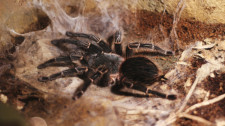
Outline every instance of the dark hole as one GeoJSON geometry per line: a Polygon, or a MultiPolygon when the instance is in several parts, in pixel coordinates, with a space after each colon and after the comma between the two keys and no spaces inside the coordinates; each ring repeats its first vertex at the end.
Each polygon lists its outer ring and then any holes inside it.
{"type": "Polygon", "coordinates": [[[51,22],[47,15],[40,15],[38,18],[37,30],[38,29],[43,29],[47,27],[50,23],[51,22]]]}
{"type": "Polygon", "coordinates": [[[22,36],[17,36],[19,37],[15,37],[15,44],[16,46],[22,44],[22,42],[23,42],[25,38],[22,36]]]}
{"type": "Polygon", "coordinates": [[[9,53],[13,53],[17,50],[16,49],[14,45],[13,47],[9,49],[9,53]]]}

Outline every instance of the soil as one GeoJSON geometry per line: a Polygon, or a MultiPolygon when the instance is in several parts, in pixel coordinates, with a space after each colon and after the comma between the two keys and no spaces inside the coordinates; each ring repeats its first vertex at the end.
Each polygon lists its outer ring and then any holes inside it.
{"type": "MultiPolygon", "coordinates": [[[[169,37],[173,24],[173,15],[171,15],[165,12],[164,14],[162,13],[155,13],[149,12],[145,10],[140,10],[135,13],[133,13],[125,15],[123,14],[126,18],[123,18],[124,26],[125,31],[128,31],[129,36],[131,36],[134,38],[145,39],[149,39],[156,43],[158,42],[162,42],[165,38],[165,37],[169,37]],[[162,29],[164,30],[159,30],[162,29]]],[[[178,37],[181,50],[183,49],[188,45],[196,41],[201,41],[205,39],[206,38],[217,38],[225,35],[225,24],[208,24],[201,22],[192,20],[184,19],[180,19],[176,28],[176,30],[178,37]]]]}
{"type": "MultiPolygon", "coordinates": [[[[199,108],[192,112],[191,114],[194,115],[201,117],[209,121],[213,122],[218,119],[225,116],[225,99],[224,99],[220,101],[210,105],[199,108]]],[[[204,89],[208,91],[210,91],[211,94],[209,98],[210,99],[214,98],[225,93],[225,84],[224,80],[225,78],[225,74],[221,74],[223,75],[217,75],[213,78],[209,77],[203,82],[202,83],[204,89]]],[[[176,121],[177,126],[204,126],[204,124],[199,123],[190,119],[185,118],[181,118],[176,121]]],[[[190,104],[190,106],[194,104],[196,104],[196,100],[195,103],[190,104]]]]}
{"type": "MultiPolygon", "coordinates": [[[[38,116],[46,118],[50,116],[54,116],[57,112],[47,110],[51,107],[56,108],[58,106],[50,104],[54,102],[50,102],[44,98],[44,94],[43,94],[34,88],[29,86],[27,83],[20,80],[14,76],[14,71],[13,67],[11,68],[6,68],[0,77],[0,93],[6,95],[9,99],[7,103],[15,108],[18,106],[18,102],[25,105],[20,111],[26,119],[33,116],[38,116]]],[[[166,13],[164,14],[157,14],[143,10],[140,10],[135,13],[126,13],[122,20],[124,24],[124,29],[131,38],[139,39],[142,38],[148,38],[151,33],[150,39],[156,43],[165,40],[165,34],[169,36],[172,27],[173,21],[173,16],[166,13]],[[160,28],[161,26],[163,28],[164,36],[160,28]],[[150,31],[152,32],[145,32],[150,31]]],[[[183,49],[188,45],[195,41],[199,40],[203,40],[206,38],[217,38],[225,34],[225,24],[207,24],[200,22],[193,21],[181,18],[176,29],[178,37],[180,41],[180,48],[183,49]]],[[[225,116],[225,99],[221,101],[214,104],[197,109],[195,113],[191,114],[196,115],[208,120],[214,122],[218,117],[225,116]]],[[[210,98],[218,96],[225,93],[225,74],[219,75],[215,73],[216,77],[214,78],[209,77],[203,82],[205,86],[203,89],[210,90],[211,94],[210,98]]],[[[177,119],[176,124],[180,126],[195,126],[200,125],[199,123],[186,118],[182,118],[178,120],[177,119]]],[[[10,64],[11,61],[6,57],[1,58],[4,63],[0,64],[0,69],[6,64],[10,64]]],[[[204,63],[206,61],[196,61],[192,66],[198,66],[204,63]]],[[[61,106],[57,108],[63,108],[63,104],[59,105],[66,100],[56,100],[58,105],[61,106]]],[[[19,38],[18,43],[22,43],[20,40],[23,38],[19,38]]],[[[184,89],[180,89],[181,93],[184,89]]],[[[8,51],[12,53],[15,51],[8,51]]],[[[179,84],[177,87],[179,91],[179,84]]]]}
{"type": "MultiPolygon", "coordinates": [[[[224,117],[225,115],[225,99],[222,100],[214,104],[212,104],[208,106],[197,109],[197,113],[193,113],[193,114],[204,118],[210,121],[212,121],[221,117],[224,117]]],[[[215,73],[215,78],[209,77],[203,82],[204,86],[204,89],[209,90],[211,94],[209,98],[215,98],[217,96],[221,95],[225,93],[225,74],[221,74],[219,75],[215,73]]]]}

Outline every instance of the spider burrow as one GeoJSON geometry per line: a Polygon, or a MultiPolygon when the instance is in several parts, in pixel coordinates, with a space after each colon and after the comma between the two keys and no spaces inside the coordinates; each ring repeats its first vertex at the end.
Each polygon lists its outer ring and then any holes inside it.
{"type": "Polygon", "coordinates": [[[122,35],[120,31],[116,31],[116,33],[109,38],[113,38],[107,43],[99,38],[91,34],[80,33],[66,32],[67,38],[52,40],[51,43],[62,50],[68,53],[66,56],[60,56],[49,60],[41,64],[36,68],[41,69],[51,66],[70,66],[70,68],[61,72],[50,75],[50,76],[37,78],[39,81],[44,82],[55,80],[55,79],[65,77],[71,77],[76,76],[84,80],[84,83],[78,87],[74,93],[73,98],[75,100],[81,97],[83,94],[92,83],[96,84],[100,86],[108,86],[112,83],[111,91],[116,94],[123,95],[129,95],[138,96],[121,90],[125,87],[143,92],[148,96],[148,94],[153,94],[158,96],[164,98],[172,100],[176,99],[176,95],[172,94],[168,95],[157,91],[151,90],[146,87],[148,85],[152,85],[154,82],[159,81],[165,76],[160,73],[160,69],[148,58],[142,55],[140,56],[133,56],[133,49],[148,49],[155,50],[161,54],[170,55],[174,54],[170,51],[166,51],[157,46],[149,43],[132,42],[127,45],[125,55],[122,51],[121,35],[122,35]],[[89,41],[84,41],[77,38],[83,38],[89,41]],[[113,43],[115,50],[111,49],[113,43]],[[72,45],[74,47],[71,49],[72,45]]]}

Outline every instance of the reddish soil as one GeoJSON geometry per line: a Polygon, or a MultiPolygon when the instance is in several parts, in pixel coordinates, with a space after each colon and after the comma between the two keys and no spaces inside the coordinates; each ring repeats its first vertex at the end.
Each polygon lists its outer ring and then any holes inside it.
{"type": "MultiPolygon", "coordinates": [[[[124,25],[124,26],[125,31],[128,31],[128,35],[129,34],[135,38],[135,37],[148,39],[150,37],[155,43],[162,41],[164,38],[163,33],[167,37],[168,37],[172,28],[173,22],[173,15],[166,13],[164,15],[161,13],[155,13],[149,12],[145,10],[140,10],[135,13],[124,15],[124,13],[123,12],[123,17],[125,16],[127,18],[123,18],[124,25]],[[160,27],[164,30],[162,31],[161,29],[160,31],[160,27]]],[[[224,36],[225,32],[225,25],[223,24],[208,24],[197,21],[193,21],[185,19],[180,19],[180,21],[179,21],[176,29],[178,37],[180,41],[181,48],[185,48],[185,46],[189,44],[198,40],[203,40],[206,38],[216,38],[220,36],[224,36]]]]}

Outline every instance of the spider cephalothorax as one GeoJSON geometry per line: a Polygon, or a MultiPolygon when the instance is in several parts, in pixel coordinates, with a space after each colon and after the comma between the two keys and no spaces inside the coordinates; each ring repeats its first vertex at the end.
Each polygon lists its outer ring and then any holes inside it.
{"type": "Polygon", "coordinates": [[[176,99],[176,95],[169,95],[148,89],[145,85],[152,85],[156,81],[158,81],[165,76],[163,76],[158,68],[152,61],[147,58],[143,56],[138,56],[132,57],[133,53],[133,49],[145,48],[148,49],[153,49],[163,54],[168,55],[173,53],[169,51],[165,51],[158,47],[151,44],[145,44],[137,42],[129,43],[126,47],[126,53],[124,58],[123,56],[121,42],[121,32],[117,31],[114,35],[110,37],[114,41],[106,43],[102,40],[95,36],[90,34],[67,32],[66,33],[67,38],[52,40],[51,43],[66,52],[67,56],[60,56],[49,60],[44,63],[39,65],[38,68],[41,69],[50,66],[70,66],[69,69],[52,75],[47,77],[42,77],[37,80],[44,82],[53,80],[62,77],[77,76],[84,80],[84,83],[75,91],[73,99],[76,99],[82,96],[90,84],[94,83],[98,85],[105,86],[114,83],[114,85],[112,88],[112,92],[119,94],[124,94],[120,90],[125,87],[133,89],[138,90],[147,94],[149,93],[154,94],[163,98],[176,99]],[[111,47],[113,42],[114,44],[115,51],[112,51],[111,47]],[[84,38],[87,40],[81,40],[78,38],[84,38]]]}

